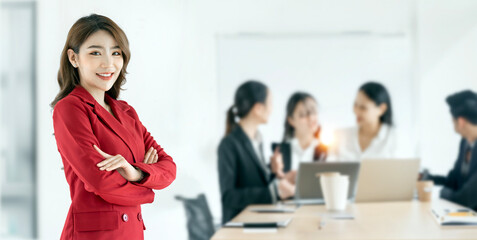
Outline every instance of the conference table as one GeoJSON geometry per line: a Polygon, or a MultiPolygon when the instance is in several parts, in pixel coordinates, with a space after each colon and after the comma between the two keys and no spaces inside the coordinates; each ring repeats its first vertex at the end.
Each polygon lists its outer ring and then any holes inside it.
{"type": "Polygon", "coordinates": [[[275,232],[263,233],[251,233],[241,228],[222,228],[213,235],[212,240],[239,240],[243,239],[252,240],[285,239],[290,240],[295,239],[299,240],[318,239],[434,239],[477,239],[477,226],[440,226],[432,216],[431,209],[442,208],[461,208],[461,206],[442,199],[434,199],[430,202],[422,202],[415,200],[404,202],[349,203],[344,213],[336,213],[327,211],[324,205],[304,205],[295,208],[294,205],[283,207],[295,209],[294,213],[259,213],[251,211],[251,208],[277,208],[273,205],[253,205],[249,206],[233,219],[234,222],[265,222],[291,220],[287,227],[279,229],[275,232]]]}

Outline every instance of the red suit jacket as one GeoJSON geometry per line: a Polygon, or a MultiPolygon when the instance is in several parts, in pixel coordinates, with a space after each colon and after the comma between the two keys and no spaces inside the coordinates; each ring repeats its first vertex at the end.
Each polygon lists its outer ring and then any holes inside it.
{"type": "Polygon", "coordinates": [[[81,86],[77,86],[70,94],[58,102],[54,108],[53,115],[54,132],[59,152],[62,158],[66,179],[70,187],[70,193],[72,201],[62,233],[61,239],[72,239],[76,240],[85,239],[105,239],[109,240],[124,239],[143,239],[143,232],[145,228],[141,214],[141,204],[152,203],[154,199],[154,193],[151,189],[163,189],[172,183],[176,175],[176,166],[172,159],[156,142],[140,121],[135,110],[124,101],[116,100],[105,94],[107,103],[111,106],[114,116],[105,109],[81,86]],[[126,181],[117,171],[102,171],[95,165],[105,159],[93,148],[94,144],[107,153],[113,155],[120,154],[132,165],[142,170],[145,174],[145,178],[139,183],[126,181]],[[151,146],[158,151],[158,162],[154,164],[147,164],[143,163],[145,153],[151,146]]]}

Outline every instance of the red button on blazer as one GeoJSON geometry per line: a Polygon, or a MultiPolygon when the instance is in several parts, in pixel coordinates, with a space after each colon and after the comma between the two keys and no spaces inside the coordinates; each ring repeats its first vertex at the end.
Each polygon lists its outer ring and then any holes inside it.
{"type": "Polygon", "coordinates": [[[143,239],[144,222],[136,221],[127,221],[128,217],[136,215],[141,212],[140,204],[153,203],[154,197],[153,189],[163,189],[172,183],[176,175],[176,166],[172,159],[156,142],[140,121],[135,110],[124,101],[116,100],[106,95],[106,101],[111,107],[114,117],[105,109],[81,86],[77,86],[71,93],[56,104],[53,114],[53,120],[55,135],[59,152],[62,158],[66,179],[70,187],[70,193],[72,201],[62,233],[61,239],[98,239],[143,239]],[[95,165],[105,159],[92,146],[96,145],[103,151],[112,155],[121,154],[129,163],[145,172],[145,177],[141,182],[137,183],[127,181],[116,171],[102,171],[95,165]],[[154,164],[143,164],[145,151],[151,147],[157,150],[158,162],[154,164]]]}

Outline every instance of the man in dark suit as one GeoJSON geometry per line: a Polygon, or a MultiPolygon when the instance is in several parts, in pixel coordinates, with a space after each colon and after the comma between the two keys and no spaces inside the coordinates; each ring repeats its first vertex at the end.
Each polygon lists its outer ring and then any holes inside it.
{"type": "Polygon", "coordinates": [[[469,90],[466,90],[449,96],[446,100],[449,106],[453,119],[455,131],[463,137],[460,144],[458,157],[453,168],[446,177],[442,176],[431,175],[427,171],[423,174],[422,179],[426,179],[433,180],[436,185],[444,185],[440,195],[443,198],[467,207],[477,210],[477,148],[476,144],[477,136],[477,94],[469,90]]]}

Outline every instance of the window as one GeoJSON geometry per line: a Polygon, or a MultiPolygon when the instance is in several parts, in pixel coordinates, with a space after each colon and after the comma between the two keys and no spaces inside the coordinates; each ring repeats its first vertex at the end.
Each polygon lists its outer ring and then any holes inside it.
{"type": "Polygon", "coordinates": [[[35,103],[35,3],[31,1],[4,1],[0,6],[0,131],[0,239],[11,239],[36,238],[36,149],[35,122],[36,116],[35,103]]]}

